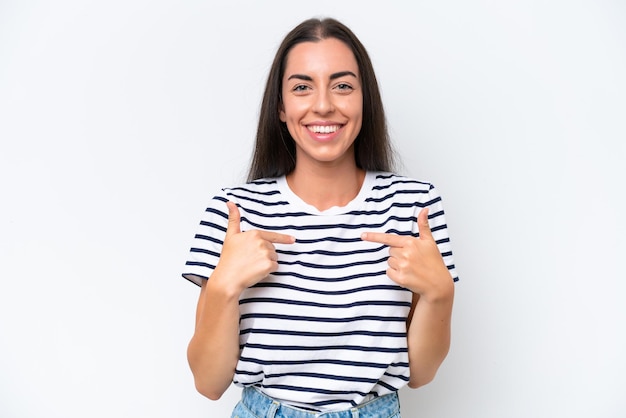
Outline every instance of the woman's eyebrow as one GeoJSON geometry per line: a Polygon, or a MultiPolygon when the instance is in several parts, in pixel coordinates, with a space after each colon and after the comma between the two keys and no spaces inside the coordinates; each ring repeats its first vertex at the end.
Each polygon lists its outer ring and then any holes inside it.
{"type": "MultiPolygon", "coordinates": [[[[356,74],[351,71],[342,71],[340,72],[334,73],[330,75],[330,79],[332,80],[346,76],[351,76],[357,78],[356,74]]],[[[305,81],[313,81],[312,77],[309,76],[304,74],[294,74],[289,76],[287,80],[295,79],[299,79],[305,81]]]]}
{"type": "Polygon", "coordinates": [[[351,71],[343,71],[339,72],[331,74],[330,79],[332,80],[346,76],[351,76],[355,78],[358,78],[355,73],[354,73],[351,71]]]}
{"type": "Polygon", "coordinates": [[[310,76],[301,74],[294,74],[290,76],[289,76],[287,80],[296,79],[298,79],[306,81],[311,81],[313,80],[310,76]]]}

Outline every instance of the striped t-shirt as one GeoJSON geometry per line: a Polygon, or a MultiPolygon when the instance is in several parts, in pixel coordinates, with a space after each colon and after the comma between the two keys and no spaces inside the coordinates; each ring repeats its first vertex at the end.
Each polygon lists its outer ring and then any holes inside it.
{"type": "Polygon", "coordinates": [[[358,196],[346,206],[321,211],[305,203],[289,189],[285,177],[260,180],[237,187],[224,189],[210,201],[194,239],[183,277],[197,284],[210,276],[218,261],[226,230],[228,217],[227,200],[235,201],[241,213],[241,231],[260,229],[292,235],[296,238],[295,244],[275,244],[278,256],[278,270],[241,294],[240,301],[240,355],[233,382],[240,386],[255,385],[269,396],[296,407],[323,412],[349,408],[404,387],[409,378],[406,319],[411,306],[412,293],[393,282],[386,276],[388,247],[381,244],[360,240],[363,232],[382,232],[418,236],[417,215],[423,207],[429,207],[429,221],[432,232],[453,280],[457,280],[441,199],[431,184],[392,174],[368,172],[358,196]]]}

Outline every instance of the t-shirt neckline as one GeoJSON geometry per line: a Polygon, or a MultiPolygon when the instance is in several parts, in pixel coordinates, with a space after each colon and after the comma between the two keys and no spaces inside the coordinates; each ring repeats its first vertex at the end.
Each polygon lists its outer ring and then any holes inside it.
{"type": "Polygon", "coordinates": [[[321,211],[314,206],[309,204],[304,201],[296,194],[292,191],[287,182],[285,174],[277,179],[277,184],[279,191],[290,205],[297,209],[311,214],[323,216],[330,216],[349,212],[362,205],[373,185],[375,177],[375,173],[370,172],[366,172],[365,177],[360,190],[356,197],[344,206],[334,206],[321,211]]]}

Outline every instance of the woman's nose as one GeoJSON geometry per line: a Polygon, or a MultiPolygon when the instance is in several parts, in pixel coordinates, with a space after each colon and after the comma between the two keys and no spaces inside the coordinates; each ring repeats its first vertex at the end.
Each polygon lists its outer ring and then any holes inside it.
{"type": "Polygon", "coordinates": [[[330,93],[324,90],[320,90],[316,96],[313,109],[316,113],[321,114],[326,114],[330,113],[334,111],[334,107],[330,93]]]}

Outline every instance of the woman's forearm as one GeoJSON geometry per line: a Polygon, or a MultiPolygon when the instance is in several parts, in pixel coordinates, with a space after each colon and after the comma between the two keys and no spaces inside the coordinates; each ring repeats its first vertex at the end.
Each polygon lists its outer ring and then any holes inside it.
{"type": "Polygon", "coordinates": [[[408,339],[410,374],[409,387],[416,388],[422,386],[432,381],[449,350],[451,337],[451,319],[454,294],[454,285],[450,285],[444,292],[434,299],[419,298],[412,313],[408,330],[408,339]]]}
{"type": "Polygon", "coordinates": [[[228,291],[219,285],[218,280],[211,279],[203,283],[196,315],[196,328],[188,347],[188,361],[193,374],[196,388],[203,395],[214,400],[219,399],[229,386],[232,381],[239,355],[239,314],[238,293],[228,291]]]}

